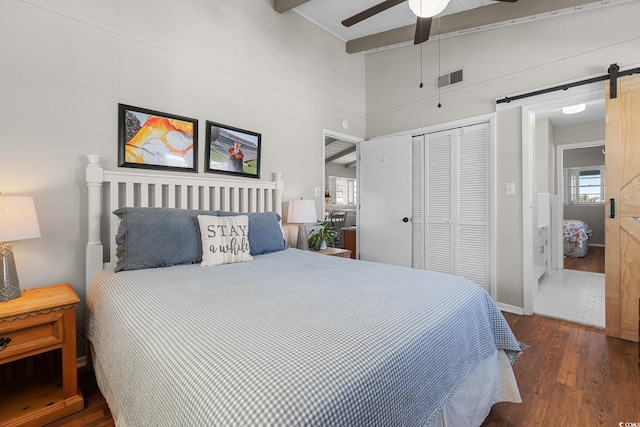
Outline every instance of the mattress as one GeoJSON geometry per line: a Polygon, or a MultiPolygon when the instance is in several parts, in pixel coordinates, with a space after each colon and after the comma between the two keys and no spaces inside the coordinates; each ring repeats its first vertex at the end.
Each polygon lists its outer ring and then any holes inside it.
{"type": "Polygon", "coordinates": [[[494,400],[519,401],[510,366],[506,362],[506,382],[493,372],[488,379],[482,375],[492,366],[503,374],[506,357],[514,357],[520,348],[499,310],[485,291],[476,284],[455,276],[332,257],[292,249],[256,257],[250,262],[207,268],[191,265],[114,273],[111,269],[101,272],[93,283],[87,299],[86,334],[95,349],[95,363],[104,374],[99,381],[117,410],[118,425],[314,425],[437,425],[449,416],[466,416],[479,426],[494,400]],[[474,394],[463,393],[469,403],[482,396],[489,401],[477,410],[451,403],[464,389],[474,394]]]}

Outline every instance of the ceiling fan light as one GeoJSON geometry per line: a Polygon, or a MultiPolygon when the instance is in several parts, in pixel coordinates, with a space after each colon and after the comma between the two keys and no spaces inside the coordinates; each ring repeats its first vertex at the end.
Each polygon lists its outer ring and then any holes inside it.
{"type": "Polygon", "coordinates": [[[450,0],[408,0],[408,4],[413,13],[422,18],[432,17],[437,15],[443,11],[448,4],[450,0]]]}
{"type": "Polygon", "coordinates": [[[580,104],[568,106],[562,108],[562,112],[567,115],[580,113],[586,109],[586,105],[583,103],[580,104]]]}

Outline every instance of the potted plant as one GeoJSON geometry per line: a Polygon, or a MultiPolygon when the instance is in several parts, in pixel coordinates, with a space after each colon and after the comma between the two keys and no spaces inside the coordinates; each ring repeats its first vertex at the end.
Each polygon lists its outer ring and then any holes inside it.
{"type": "Polygon", "coordinates": [[[334,232],[334,228],[332,224],[328,222],[321,222],[318,224],[319,228],[312,230],[310,234],[308,239],[309,249],[317,251],[326,248],[328,243],[334,242],[335,238],[334,232]]]}

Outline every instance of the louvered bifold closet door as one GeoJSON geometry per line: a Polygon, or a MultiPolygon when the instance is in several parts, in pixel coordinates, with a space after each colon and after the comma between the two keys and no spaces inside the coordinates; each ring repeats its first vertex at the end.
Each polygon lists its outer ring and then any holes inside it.
{"type": "Polygon", "coordinates": [[[414,136],[412,140],[411,182],[412,188],[411,195],[412,199],[411,208],[411,268],[425,269],[424,238],[424,186],[425,182],[424,171],[424,142],[425,138],[423,134],[419,136],[414,136]]]}
{"type": "Polygon", "coordinates": [[[453,180],[454,168],[454,139],[452,130],[425,135],[426,192],[425,197],[426,226],[425,243],[425,263],[428,270],[454,274],[455,259],[454,250],[454,184],[453,180]]]}
{"type": "Polygon", "coordinates": [[[457,198],[456,202],[457,220],[455,244],[456,262],[455,274],[471,280],[487,289],[489,266],[488,217],[489,184],[488,157],[488,127],[484,124],[465,127],[458,133],[457,155],[457,198]]]}

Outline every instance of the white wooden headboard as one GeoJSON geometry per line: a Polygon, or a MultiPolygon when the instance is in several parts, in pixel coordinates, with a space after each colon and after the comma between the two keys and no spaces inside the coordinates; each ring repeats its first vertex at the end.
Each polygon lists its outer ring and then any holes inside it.
{"type": "Polygon", "coordinates": [[[224,179],[217,176],[207,177],[188,175],[176,175],[154,174],[102,170],[99,155],[87,155],[86,180],[88,188],[88,241],[86,249],[86,288],[87,294],[93,277],[103,269],[115,265],[116,259],[116,250],[115,237],[119,223],[117,217],[110,212],[122,207],[165,207],[183,209],[225,210],[235,212],[260,212],[273,211],[282,216],[282,194],[284,185],[280,173],[275,173],[273,181],[224,179]],[[109,254],[105,263],[103,246],[101,235],[103,231],[108,234],[109,246],[109,254]],[[102,206],[105,201],[106,209],[102,206]]]}

